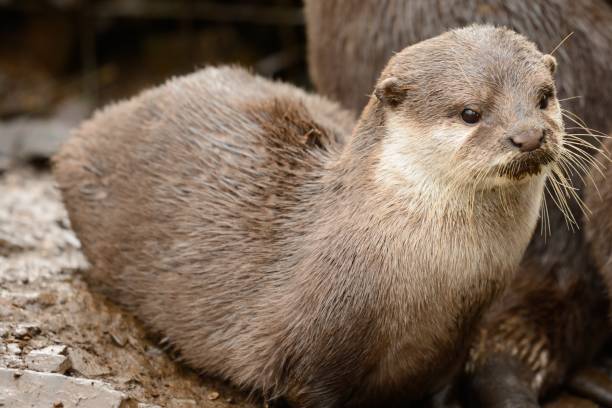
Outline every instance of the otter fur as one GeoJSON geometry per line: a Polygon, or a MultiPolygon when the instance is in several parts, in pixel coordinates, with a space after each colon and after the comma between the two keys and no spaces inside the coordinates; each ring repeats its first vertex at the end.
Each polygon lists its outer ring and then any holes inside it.
{"type": "MultiPolygon", "coordinates": [[[[585,195],[585,200],[590,212],[585,221],[585,232],[592,257],[605,282],[608,293],[612,293],[612,164],[609,159],[612,152],[612,136],[599,135],[604,141],[601,147],[601,151],[595,158],[602,168],[592,168],[591,177],[592,183],[587,183],[585,195]]],[[[611,319],[612,314],[608,314],[611,319]]]]}
{"type": "Polygon", "coordinates": [[[131,309],[154,331],[163,333],[190,366],[271,398],[282,396],[299,407],[367,406],[404,399],[415,400],[446,385],[458,369],[481,312],[510,279],[530,239],[538,217],[546,177],[563,153],[561,111],[553,90],[554,57],[541,54],[530,41],[510,30],[483,25],[455,30],[407,48],[391,59],[350,136],[351,115],[324,99],[234,68],[208,68],[165,84],[103,110],[76,130],[54,160],[54,172],[73,226],[93,267],[88,272],[91,283],[131,309]],[[537,135],[538,147],[526,152],[520,143],[528,135],[537,135]],[[472,122],[477,111],[481,121],[472,122]]]}
{"type": "MultiPolygon", "coordinates": [[[[579,135],[594,145],[598,143],[584,127],[608,132],[612,127],[608,110],[612,103],[612,71],[610,67],[612,51],[612,2],[601,0],[549,0],[535,3],[518,0],[435,0],[431,1],[375,0],[360,1],[358,6],[348,0],[306,0],[305,4],[311,77],[318,91],[357,111],[367,100],[368,91],[389,56],[403,47],[456,26],[472,22],[485,22],[507,26],[529,37],[543,50],[553,50],[562,67],[557,74],[558,93],[563,105],[567,132],[579,135]]],[[[516,280],[501,297],[480,328],[470,367],[477,369],[470,371],[476,394],[484,394],[489,404],[477,399],[478,406],[505,406],[504,398],[510,396],[507,401],[534,400],[560,385],[576,366],[587,363],[604,340],[603,336],[593,336],[591,328],[600,333],[607,333],[606,317],[608,300],[599,271],[593,266],[581,228],[581,209],[577,200],[568,200],[569,207],[578,224],[568,228],[565,215],[548,199],[550,227],[537,228],[543,231],[532,240],[516,280]],[[508,324],[519,332],[537,332],[539,336],[513,337],[499,329],[508,324]],[[546,369],[534,366],[526,357],[547,354],[546,369]],[[571,313],[559,313],[555,319],[539,319],[546,310],[575,310],[571,313]],[[516,386],[500,393],[502,385],[512,383],[533,394],[518,396],[516,386]],[[489,381],[494,371],[485,368],[493,364],[500,381],[489,381]]],[[[573,174],[573,183],[579,191],[583,188],[581,169],[573,174]]],[[[579,143],[582,152],[591,155],[593,150],[579,143]]]]}

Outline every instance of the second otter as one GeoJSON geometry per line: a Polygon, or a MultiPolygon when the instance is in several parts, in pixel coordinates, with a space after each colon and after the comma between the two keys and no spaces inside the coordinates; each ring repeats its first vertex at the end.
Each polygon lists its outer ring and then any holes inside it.
{"type": "Polygon", "coordinates": [[[475,321],[496,292],[505,285],[527,246],[538,217],[545,178],[562,152],[562,123],[552,77],[556,62],[520,35],[505,29],[478,26],[452,31],[408,48],[392,57],[349,140],[333,120],[343,116],[335,105],[286,85],[273,83],[236,69],[210,69],[176,80],[98,113],[75,133],[57,157],[55,172],[74,227],[93,266],[89,276],[132,310],[154,330],[163,332],[191,366],[228,379],[245,388],[258,390],[268,397],[282,396],[301,407],[360,406],[405,398],[416,399],[441,387],[460,364],[475,321]]]}

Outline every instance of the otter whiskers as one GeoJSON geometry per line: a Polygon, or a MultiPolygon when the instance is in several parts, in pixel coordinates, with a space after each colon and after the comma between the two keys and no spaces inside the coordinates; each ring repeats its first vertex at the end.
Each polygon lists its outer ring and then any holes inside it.
{"type": "MultiPolygon", "coordinates": [[[[568,132],[564,134],[563,141],[558,160],[551,166],[545,191],[562,213],[567,226],[572,230],[579,227],[578,221],[571,210],[570,199],[574,202],[584,216],[588,218],[590,211],[580,196],[578,188],[573,185],[574,180],[578,180],[584,185],[586,176],[591,184],[597,189],[591,170],[603,174],[604,164],[593,154],[599,152],[606,160],[611,160],[604,150],[586,139],[590,137],[596,140],[611,138],[602,132],[588,127],[584,121],[576,114],[566,109],[561,109],[562,116],[576,126],[564,128],[568,132]]],[[[541,209],[541,230],[544,235],[550,226],[549,212],[545,197],[541,209]]],[[[564,101],[580,97],[576,96],[559,100],[564,101]]]]}

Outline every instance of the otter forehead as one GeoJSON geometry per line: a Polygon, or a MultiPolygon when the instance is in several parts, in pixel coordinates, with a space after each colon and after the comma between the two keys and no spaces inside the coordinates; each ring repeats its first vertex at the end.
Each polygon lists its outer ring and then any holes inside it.
{"type": "Polygon", "coordinates": [[[455,30],[407,48],[395,55],[383,73],[382,78],[396,77],[403,91],[412,95],[407,101],[414,109],[415,114],[423,113],[446,116],[446,109],[455,112],[458,106],[473,104],[495,106],[502,98],[504,103],[514,103],[518,106],[527,104],[532,105],[532,99],[537,97],[539,93],[552,93],[555,89],[552,74],[555,67],[554,58],[544,55],[538,51],[535,45],[522,36],[510,30],[488,26],[473,26],[466,28],[455,30]]]}
{"type": "Polygon", "coordinates": [[[391,60],[386,71],[411,72],[418,76],[423,76],[429,73],[437,75],[452,72],[461,66],[466,74],[471,74],[469,79],[482,79],[483,75],[488,80],[511,80],[516,84],[518,79],[522,79],[522,75],[538,72],[547,73],[547,67],[542,59],[543,55],[531,41],[516,32],[507,29],[490,26],[471,26],[466,28],[457,29],[406,48],[395,55],[391,60]]]}

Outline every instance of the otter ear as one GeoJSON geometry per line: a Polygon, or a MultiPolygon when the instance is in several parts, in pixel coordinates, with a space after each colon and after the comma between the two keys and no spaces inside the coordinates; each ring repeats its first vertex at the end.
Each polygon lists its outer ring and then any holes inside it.
{"type": "Polygon", "coordinates": [[[551,73],[551,75],[555,73],[557,66],[556,58],[549,54],[547,54],[543,56],[543,61],[546,66],[547,66],[551,73]]]}
{"type": "Polygon", "coordinates": [[[375,96],[384,104],[392,106],[396,106],[400,104],[403,100],[405,96],[405,91],[400,85],[399,80],[395,77],[390,77],[381,81],[377,86],[374,92],[375,96]]]}

